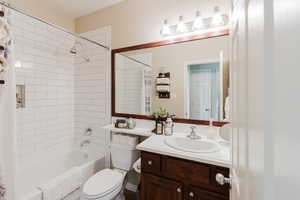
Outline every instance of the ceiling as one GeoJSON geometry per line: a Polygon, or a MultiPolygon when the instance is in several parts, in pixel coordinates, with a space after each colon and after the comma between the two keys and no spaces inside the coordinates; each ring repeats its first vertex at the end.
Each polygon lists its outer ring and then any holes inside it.
{"type": "Polygon", "coordinates": [[[55,8],[59,10],[68,16],[75,18],[89,14],[99,9],[111,6],[120,2],[125,1],[123,0],[50,0],[49,3],[55,8]]]}

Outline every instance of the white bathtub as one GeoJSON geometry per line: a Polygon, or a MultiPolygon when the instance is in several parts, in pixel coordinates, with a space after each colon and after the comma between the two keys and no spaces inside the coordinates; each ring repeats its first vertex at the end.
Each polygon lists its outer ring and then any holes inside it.
{"type": "MultiPolygon", "coordinates": [[[[78,149],[68,153],[58,154],[51,153],[47,155],[43,155],[42,159],[37,160],[28,162],[29,163],[22,167],[22,169],[17,172],[17,186],[16,190],[17,196],[17,200],[42,200],[42,195],[41,191],[36,188],[41,184],[45,183],[54,178],[61,175],[69,170],[73,167],[80,167],[82,172],[83,178],[84,181],[100,170],[105,168],[105,156],[104,151],[97,152],[92,149],[82,150],[78,149]]],[[[77,191],[68,199],[73,200],[79,199],[80,191],[77,191]]]]}

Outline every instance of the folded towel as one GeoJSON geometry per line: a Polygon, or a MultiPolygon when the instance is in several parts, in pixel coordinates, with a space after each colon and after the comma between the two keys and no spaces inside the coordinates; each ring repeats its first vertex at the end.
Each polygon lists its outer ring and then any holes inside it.
{"type": "Polygon", "coordinates": [[[7,70],[8,68],[8,64],[7,59],[3,56],[5,55],[0,55],[0,72],[3,72],[7,70]]]}
{"type": "Polygon", "coordinates": [[[82,181],[81,171],[79,167],[75,167],[70,170],[62,175],[57,177],[49,182],[45,184],[40,185],[38,188],[42,191],[43,195],[43,200],[59,200],[64,199],[77,190],[81,187],[82,181]]]}
{"type": "Polygon", "coordinates": [[[9,32],[9,23],[7,18],[5,17],[1,17],[0,20],[0,29],[6,31],[8,34],[9,32]]]}

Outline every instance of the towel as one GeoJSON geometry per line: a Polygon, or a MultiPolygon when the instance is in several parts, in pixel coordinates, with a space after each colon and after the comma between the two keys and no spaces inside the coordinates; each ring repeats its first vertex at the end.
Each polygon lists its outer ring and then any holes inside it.
{"type": "Polygon", "coordinates": [[[229,96],[227,96],[225,100],[225,104],[224,108],[225,114],[225,120],[228,121],[230,120],[230,108],[231,100],[229,96]]]}
{"type": "Polygon", "coordinates": [[[9,66],[7,59],[8,51],[9,48],[7,48],[10,44],[11,43],[10,32],[10,26],[8,20],[9,12],[2,6],[0,9],[3,11],[4,15],[3,17],[0,17],[0,43],[3,48],[4,46],[4,52],[1,52],[0,59],[0,73],[4,72],[8,70],[9,66]]]}
{"type": "Polygon", "coordinates": [[[81,171],[79,167],[74,167],[74,168],[50,181],[50,182],[40,185],[38,188],[42,191],[43,195],[43,200],[59,200],[64,199],[70,195],[81,187],[82,181],[81,171]]]}
{"type": "Polygon", "coordinates": [[[4,72],[8,70],[8,63],[6,58],[2,55],[0,55],[0,72],[4,72]]]}

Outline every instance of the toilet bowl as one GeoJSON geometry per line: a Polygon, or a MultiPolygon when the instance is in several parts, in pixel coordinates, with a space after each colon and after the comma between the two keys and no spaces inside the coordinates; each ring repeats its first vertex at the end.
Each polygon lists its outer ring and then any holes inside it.
{"type": "MultiPolygon", "coordinates": [[[[123,144],[116,140],[112,141],[111,148],[111,158],[112,164],[114,168],[112,169],[107,168],[100,171],[91,177],[83,186],[81,196],[81,200],[125,200],[124,196],[123,191],[127,182],[127,172],[132,169],[133,164],[139,157],[139,153],[136,149],[136,143],[127,144],[123,144]]],[[[128,136],[130,140],[133,136],[128,136]]],[[[124,136],[122,141],[126,141],[124,138],[124,136]]]]}
{"type": "Polygon", "coordinates": [[[122,199],[123,192],[122,192],[124,180],[126,175],[126,172],[124,171],[108,169],[104,169],[99,172],[90,178],[84,185],[82,189],[82,191],[81,200],[110,200],[114,199],[118,200],[122,200],[123,198],[122,199]]]}

